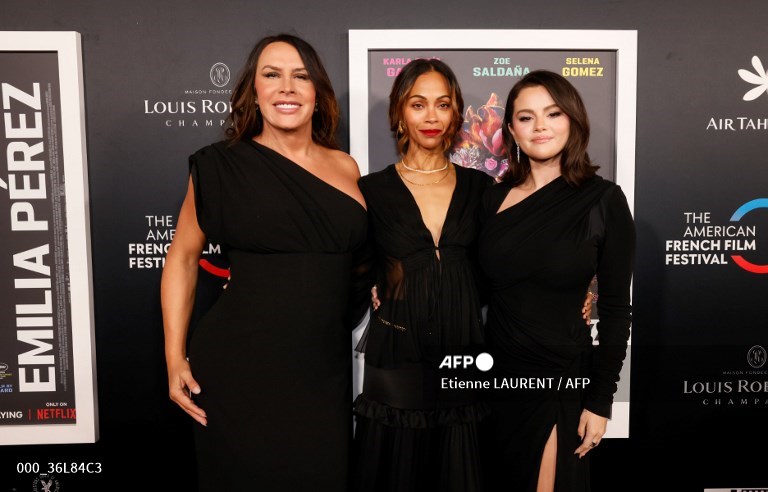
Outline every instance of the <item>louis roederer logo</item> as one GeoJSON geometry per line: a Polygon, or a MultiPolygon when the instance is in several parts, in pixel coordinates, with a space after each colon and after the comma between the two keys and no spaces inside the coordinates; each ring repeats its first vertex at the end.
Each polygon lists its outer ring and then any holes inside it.
{"type": "Polygon", "coordinates": [[[229,83],[230,77],[230,70],[226,64],[220,62],[215,64],[211,67],[210,74],[210,78],[212,83],[217,87],[223,87],[229,83]]]}
{"type": "Polygon", "coordinates": [[[765,349],[761,345],[756,345],[751,347],[747,355],[747,359],[750,366],[755,369],[760,369],[766,362],[767,357],[768,359],[768,354],[765,349]]]}
{"type": "Polygon", "coordinates": [[[751,101],[756,99],[764,93],[768,93],[768,71],[765,70],[758,56],[752,56],[752,65],[755,70],[755,74],[745,69],[739,69],[738,74],[744,81],[758,86],[753,88],[743,95],[743,101],[751,101]]]}

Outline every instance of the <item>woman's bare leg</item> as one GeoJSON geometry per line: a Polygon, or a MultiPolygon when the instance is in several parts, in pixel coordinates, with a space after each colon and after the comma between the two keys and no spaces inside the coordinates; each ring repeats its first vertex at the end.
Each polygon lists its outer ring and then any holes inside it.
{"type": "Polygon", "coordinates": [[[554,492],[556,466],[557,444],[556,424],[553,428],[543,451],[537,486],[537,492],[554,492]]]}

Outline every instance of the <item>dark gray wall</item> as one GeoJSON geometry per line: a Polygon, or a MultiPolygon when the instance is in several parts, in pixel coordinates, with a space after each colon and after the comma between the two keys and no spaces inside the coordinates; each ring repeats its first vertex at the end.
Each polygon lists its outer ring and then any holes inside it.
{"type": "MultiPolygon", "coordinates": [[[[118,2],[2,0],[0,30],[75,30],[83,34],[91,195],[101,441],[92,445],[0,447],[0,490],[31,490],[32,477],[15,473],[18,461],[100,461],[105,471],[102,476],[60,476],[64,490],[191,490],[194,464],[188,420],[167,400],[159,306],[159,269],[130,269],[128,244],[144,242],[149,229],[144,216],[176,215],[185,187],[187,155],[221,135],[216,128],[163,126],[161,116],[144,113],[144,101],[200,100],[204,96],[183,94],[185,90],[211,86],[207,72],[215,62],[224,62],[236,73],[257,37],[289,30],[307,39],[322,55],[346,117],[348,113],[347,29],[630,29],[639,31],[635,213],[638,232],[638,255],[634,286],[635,316],[633,339],[631,438],[605,442],[593,458],[594,490],[702,490],[706,487],[768,487],[765,444],[768,393],[749,394],[762,403],[704,405],[703,396],[683,393],[683,381],[722,381],[727,370],[746,369],[746,352],[753,344],[768,345],[767,275],[748,273],[735,265],[674,267],[664,265],[664,240],[683,238],[685,211],[710,211],[715,224],[727,224],[733,210],[749,200],[768,196],[767,130],[719,131],[705,129],[710,118],[768,118],[768,94],[748,103],[741,98],[751,86],[738,78],[737,69],[751,69],[750,60],[756,54],[768,65],[765,25],[768,9],[765,1],[501,1],[444,2],[391,0],[387,2],[325,1],[259,2],[147,1],[118,2]]],[[[768,264],[768,214],[756,210],[748,217],[758,228],[758,251],[748,253],[751,262],[768,264]]],[[[221,285],[211,276],[202,287],[204,300],[221,285]]],[[[342,141],[347,145],[347,126],[342,127],[342,141]]],[[[768,379],[759,374],[742,377],[768,379]]]]}

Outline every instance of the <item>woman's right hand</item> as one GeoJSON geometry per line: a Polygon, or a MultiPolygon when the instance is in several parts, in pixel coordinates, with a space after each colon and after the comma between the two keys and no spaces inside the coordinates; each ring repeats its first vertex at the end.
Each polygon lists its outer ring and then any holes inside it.
{"type": "Polygon", "coordinates": [[[591,327],[591,319],[592,307],[597,298],[597,295],[590,291],[588,291],[585,298],[583,307],[581,311],[583,319],[585,320],[587,327],[591,327]]]}
{"type": "Polygon", "coordinates": [[[375,286],[371,288],[372,299],[371,301],[374,312],[375,311],[380,307],[381,303],[377,295],[377,287],[375,286]]]}
{"type": "Polygon", "coordinates": [[[200,386],[192,376],[190,364],[185,358],[179,361],[168,365],[169,391],[169,397],[196,421],[207,427],[207,416],[204,410],[195,404],[191,397],[194,394],[199,394],[201,390],[200,386]]]}

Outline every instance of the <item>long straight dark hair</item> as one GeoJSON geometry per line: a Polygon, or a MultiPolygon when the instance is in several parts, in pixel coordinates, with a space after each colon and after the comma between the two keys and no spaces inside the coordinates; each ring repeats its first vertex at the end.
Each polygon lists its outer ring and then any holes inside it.
{"type": "Polygon", "coordinates": [[[227,138],[232,142],[260,135],[263,129],[263,119],[261,112],[257,110],[254,83],[259,58],[264,49],[269,45],[276,42],[283,42],[295,47],[302,60],[315,89],[317,108],[312,117],[312,138],[314,142],[328,148],[339,149],[336,135],[340,114],[334,91],[326,71],[317,53],[311,45],[299,37],[289,34],[283,33],[277,35],[264,37],[256,43],[250,54],[232,93],[231,100],[231,111],[228,119],[230,123],[226,131],[227,138]]]}

